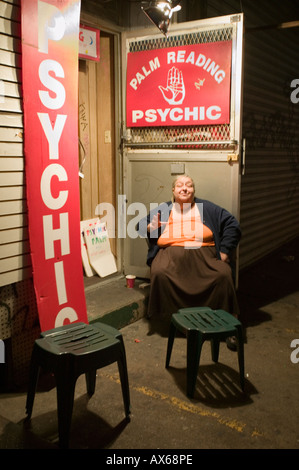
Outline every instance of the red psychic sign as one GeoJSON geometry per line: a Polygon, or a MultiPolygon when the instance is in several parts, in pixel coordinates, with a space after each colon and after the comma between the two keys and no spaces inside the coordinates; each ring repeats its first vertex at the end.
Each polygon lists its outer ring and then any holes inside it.
{"type": "Polygon", "coordinates": [[[42,331],[66,324],[78,321],[88,322],[87,318],[81,257],[79,180],[78,157],[78,47],[80,8],[80,0],[22,0],[21,6],[22,24],[22,70],[24,117],[24,147],[30,244],[34,281],[40,324],[42,331]]]}
{"type": "Polygon", "coordinates": [[[230,119],[231,49],[231,41],[218,42],[183,46],[128,53],[127,68],[127,127],[200,125],[207,124],[220,124],[229,123],[230,119]]]}

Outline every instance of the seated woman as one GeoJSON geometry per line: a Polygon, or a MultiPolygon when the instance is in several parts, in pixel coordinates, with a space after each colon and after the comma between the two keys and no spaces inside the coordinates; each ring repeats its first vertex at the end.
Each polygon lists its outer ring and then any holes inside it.
{"type": "MultiPolygon", "coordinates": [[[[162,318],[168,318],[180,308],[199,306],[207,306],[213,309],[223,309],[235,316],[239,315],[239,310],[230,263],[230,257],[239,242],[241,235],[239,224],[235,217],[226,210],[209,201],[196,198],[194,194],[195,190],[193,181],[188,175],[177,177],[172,186],[173,201],[162,204],[148,214],[146,222],[146,228],[149,244],[147,263],[151,267],[148,317],[158,316],[162,318]]],[[[139,231],[145,231],[145,221],[139,225],[139,231]]],[[[236,349],[230,340],[230,349],[236,349]]]]}

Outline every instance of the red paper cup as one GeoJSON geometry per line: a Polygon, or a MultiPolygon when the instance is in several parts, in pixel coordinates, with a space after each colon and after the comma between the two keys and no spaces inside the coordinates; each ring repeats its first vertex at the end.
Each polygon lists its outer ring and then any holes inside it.
{"type": "Polygon", "coordinates": [[[126,278],[127,287],[129,288],[133,288],[135,283],[136,276],[134,275],[127,275],[126,278]]]}

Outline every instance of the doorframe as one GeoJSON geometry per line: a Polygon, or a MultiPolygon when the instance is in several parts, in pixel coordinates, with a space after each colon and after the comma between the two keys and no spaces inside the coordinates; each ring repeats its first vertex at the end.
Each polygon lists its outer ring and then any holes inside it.
{"type": "MultiPolygon", "coordinates": [[[[194,32],[224,28],[231,24],[235,31],[232,44],[231,85],[231,118],[230,122],[231,130],[231,137],[235,143],[232,150],[223,152],[227,154],[232,154],[236,159],[229,161],[230,155],[226,155],[225,159],[232,165],[234,191],[237,196],[232,202],[232,214],[240,220],[241,176],[243,165],[242,126],[243,79],[243,63],[244,59],[243,48],[243,24],[244,20],[242,12],[237,14],[222,16],[181,23],[172,24],[168,37],[174,36],[178,34],[186,34],[194,32]]],[[[140,41],[153,40],[161,38],[162,33],[158,33],[157,28],[140,28],[134,30],[122,33],[122,74],[123,92],[122,96],[123,124],[123,144],[122,142],[124,164],[123,173],[124,183],[129,184],[126,180],[126,175],[128,171],[129,162],[133,161],[135,152],[146,155],[150,150],[139,148],[138,149],[130,147],[130,138],[126,125],[126,70],[128,47],[129,42],[140,41]]],[[[189,153],[190,158],[193,153],[195,158],[203,154],[207,155],[208,153],[215,154],[214,150],[188,150],[188,151],[172,149],[170,151],[175,158],[179,158],[177,153],[189,153]]],[[[239,259],[239,249],[238,247],[236,262],[236,286],[238,283],[239,259]]],[[[150,153],[157,154],[157,160],[160,154],[165,152],[158,148],[153,148],[150,153]]],[[[127,266],[124,263],[124,272],[127,266]]],[[[216,152],[223,153],[220,149],[216,152]]],[[[128,253],[124,253],[127,258],[128,253]]],[[[165,153],[169,153],[166,149],[165,153]]]]}
{"type": "MultiPolygon", "coordinates": [[[[123,85],[122,87],[121,56],[121,35],[124,30],[116,25],[112,26],[99,18],[81,11],[80,22],[87,26],[98,28],[99,30],[112,35],[114,40],[114,83],[115,105],[114,131],[115,147],[115,199],[117,205],[118,195],[123,193],[123,170],[121,145],[122,137],[122,117],[123,113],[122,106],[123,100],[122,95],[123,85]]],[[[117,257],[116,262],[118,274],[123,272],[123,257],[124,247],[123,240],[117,236],[117,229],[116,232],[116,245],[117,257]]],[[[118,207],[115,207],[115,225],[117,222],[118,207]]]]}

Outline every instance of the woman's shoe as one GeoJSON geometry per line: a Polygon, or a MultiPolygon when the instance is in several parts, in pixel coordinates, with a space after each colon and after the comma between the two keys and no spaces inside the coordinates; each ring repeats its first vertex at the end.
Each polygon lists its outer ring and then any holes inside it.
{"type": "Polygon", "coordinates": [[[235,336],[230,336],[232,337],[227,337],[226,340],[227,348],[231,350],[232,351],[237,351],[237,340],[235,336]]]}

